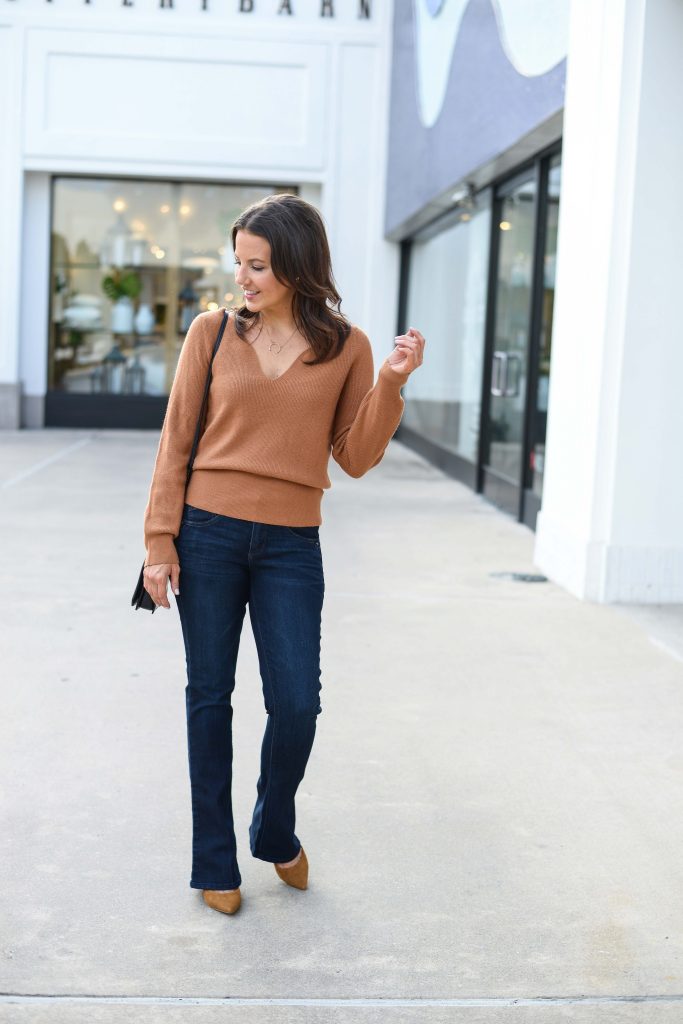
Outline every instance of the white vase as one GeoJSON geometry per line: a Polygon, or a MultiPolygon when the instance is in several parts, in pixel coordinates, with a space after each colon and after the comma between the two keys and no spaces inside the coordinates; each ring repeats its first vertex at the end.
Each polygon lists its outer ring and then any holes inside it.
{"type": "Polygon", "coordinates": [[[138,335],[147,335],[153,330],[155,323],[155,318],[151,308],[148,303],[142,303],[139,307],[134,319],[135,329],[138,335]]]}
{"type": "Polygon", "coordinates": [[[120,333],[122,334],[131,333],[133,329],[133,305],[131,300],[128,296],[123,296],[116,301],[112,308],[111,323],[111,329],[113,333],[120,333]]]}

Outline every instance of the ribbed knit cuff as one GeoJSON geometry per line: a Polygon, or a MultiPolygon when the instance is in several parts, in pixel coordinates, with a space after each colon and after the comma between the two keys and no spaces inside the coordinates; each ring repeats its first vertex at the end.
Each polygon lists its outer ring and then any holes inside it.
{"type": "Polygon", "coordinates": [[[383,380],[387,383],[391,383],[400,388],[406,383],[410,375],[409,373],[400,373],[393,369],[386,359],[380,368],[378,378],[383,380]]]}
{"type": "Polygon", "coordinates": [[[179,557],[173,541],[173,537],[169,534],[154,536],[149,540],[145,565],[172,564],[179,564],[179,557]]]}

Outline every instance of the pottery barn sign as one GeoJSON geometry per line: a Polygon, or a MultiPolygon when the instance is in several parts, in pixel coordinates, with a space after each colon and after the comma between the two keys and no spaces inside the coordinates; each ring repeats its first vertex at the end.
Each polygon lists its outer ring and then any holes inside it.
{"type": "MultiPolygon", "coordinates": [[[[295,15],[294,7],[296,0],[271,0],[276,14],[295,15]]],[[[320,17],[335,18],[335,0],[320,0],[320,6],[319,13],[320,17]]],[[[237,13],[251,13],[255,12],[258,0],[235,0],[237,13]]],[[[371,19],[371,0],[356,0],[357,6],[357,16],[362,19],[371,19]]],[[[174,0],[158,0],[158,9],[176,10],[174,0]]],[[[212,0],[196,0],[200,11],[209,11],[212,0]]],[[[120,0],[120,7],[135,7],[135,0],[120,0]]],[[[85,6],[96,6],[96,0],[81,0],[85,6]]],[[[336,0],[343,7],[348,7],[350,0],[336,0]]],[[[217,6],[225,6],[225,0],[214,0],[217,6]]],[[[59,0],[44,0],[49,4],[58,4],[59,0]]],[[[264,0],[260,0],[260,7],[266,7],[264,0]]],[[[22,0],[8,0],[7,2],[18,3],[22,0]]]]}

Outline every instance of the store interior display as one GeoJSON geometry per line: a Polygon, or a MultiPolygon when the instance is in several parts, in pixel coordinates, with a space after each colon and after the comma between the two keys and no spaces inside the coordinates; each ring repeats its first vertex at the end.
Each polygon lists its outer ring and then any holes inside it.
{"type": "Polygon", "coordinates": [[[237,293],[229,234],[232,221],[246,205],[274,191],[292,190],[245,186],[61,177],[54,178],[49,365],[49,388],[70,393],[168,396],[186,331],[198,313],[234,303],[237,293]]]}

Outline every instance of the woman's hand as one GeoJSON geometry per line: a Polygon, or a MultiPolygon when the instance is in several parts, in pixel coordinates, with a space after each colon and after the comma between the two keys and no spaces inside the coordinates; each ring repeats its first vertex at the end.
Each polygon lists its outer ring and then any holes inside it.
{"type": "Polygon", "coordinates": [[[387,360],[392,369],[399,373],[410,373],[423,362],[423,354],[425,339],[419,331],[411,327],[406,334],[396,337],[395,341],[396,349],[388,356],[387,360]]]}
{"type": "Polygon", "coordinates": [[[143,574],[143,583],[146,591],[150,594],[156,605],[170,608],[167,592],[167,587],[169,576],[174,594],[179,594],[179,586],[180,564],[161,564],[145,566],[143,574]]]}

